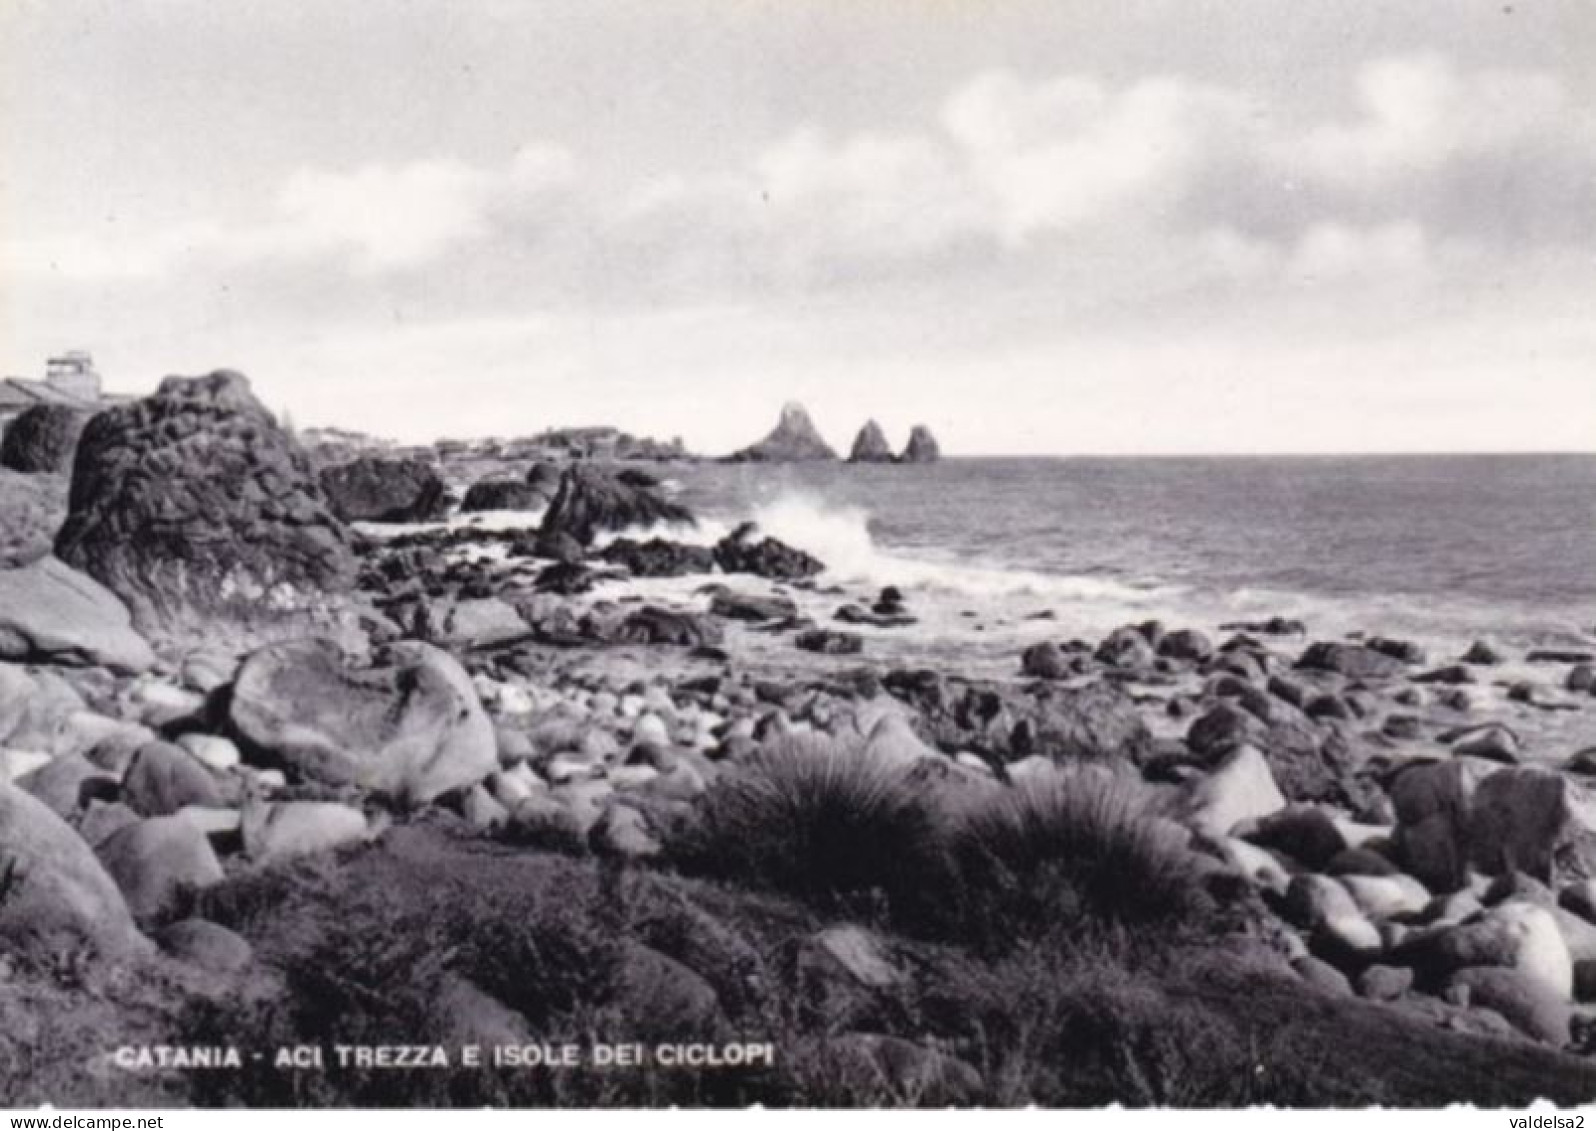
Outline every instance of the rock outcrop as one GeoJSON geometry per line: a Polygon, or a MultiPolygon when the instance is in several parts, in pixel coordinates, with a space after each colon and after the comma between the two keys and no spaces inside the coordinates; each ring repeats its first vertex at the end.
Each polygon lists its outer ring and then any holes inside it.
{"type": "Polygon", "coordinates": [[[223,370],[201,378],[167,378],[151,398],[99,412],[84,429],[76,455],[67,518],[54,543],[60,559],[98,580],[128,604],[141,631],[175,635],[186,627],[214,635],[221,621],[258,625],[327,610],[352,586],[356,567],[343,524],[328,511],[303,452],[253,396],[243,375],[223,370]]]}
{"type": "Polygon", "coordinates": [[[64,405],[40,404],[23,412],[6,428],[3,440],[0,444],[0,467],[27,474],[69,472],[79,437],[89,417],[88,413],[64,405]]]}
{"type": "Polygon", "coordinates": [[[790,403],[783,408],[778,426],[764,439],[727,457],[730,462],[791,462],[835,460],[837,455],[820,434],[802,405],[790,403]]]}
{"type": "Polygon", "coordinates": [[[531,511],[541,509],[548,501],[548,497],[536,486],[521,479],[505,478],[479,480],[468,489],[460,505],[461,513],[473,513],[498,510],[531,511]]]}
{"type": "Polygon", "coordinates": [[[936,462],[941,458],[940,446],[928,427],[924,425],[914,425],[905,449],[900,458],[900,462],[910,464],[920,464],[936,462]]]}
{"type": "Polygon", "coordinates": [[[803,551],[771,537],[759,538],[756,525],[750,522],[741,525],[714,547],[714,561],[723,572],[751,574],[777,580],[797,580],[814,576],[824,570],[824,563],[803,551]]]}
{"type": "Polygon", "coordinates": [[[540,539],[545,541],[566,535],[585,547],[591,544],[599,533],[664,524],[694,524],[694,517],[686,508],[665,498],[654,488],[624,477],[617,470],[578,462],[563,473],[558,491],[544,516],[540,529],[540,539]]]}
{"type": "Polygon", "coordinates": [[[395,643],[377,655],[371,667],[354,667],[331,641],[310,638],[256,650],[242,665],[231,694],[230,721],[245,751],[261,759],[281,764],[307,779],[333,784],[350,784],[417,805],[451,790],[472,785],[496,769],[498,753],[494,731],[463,668],[443,650],[417,642],[395,643]]]}
{"type": "Polygon", "coordinates": [[[320,474],[320,483],[333,513],[345,522],[414,523],[439,521],[447,516],[449,502],[445,484],[430,465],[420,460],[383,458],[367,456],[336,466],[324,468],[320,474]]]}
{"type": "Polygon", "coordinates": [[[50,555],[29,566],[0,571],[0,660],[105,667],[127,674],[145,671],[156,661],[148,642],[132,629],[130,611],[110,590],[50,555]]]}
{"type": "Polygon", "coordinates": [[[896,459],[879,424],[873,418],[863,426],[855,439],[848,458],[849,463],[893,463],[896,459]]]}

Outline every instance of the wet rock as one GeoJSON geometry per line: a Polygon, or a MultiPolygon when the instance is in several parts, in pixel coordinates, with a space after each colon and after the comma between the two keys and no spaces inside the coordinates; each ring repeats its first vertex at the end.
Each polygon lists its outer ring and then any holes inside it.
{"type": "Polygon", "coordinates": [[[311,639],[270,646],[251,654],[240,669],[229,706],[229,720],[245,749],[314,780],[335,784],[353,784],[415,805],[478,781],[498,767],[494,731],[463,668],[445,652],[420,642],[392,644],[376,654],[370,667],[355,666],[330,641],[311,639]]]}
{"type": "Polygon", "coordinates": [[[1570,669],[1564,683],[1564,688],[1570,692],[1579,693],[1591,693],[1596,692],[1596,666],[1589,663],[1580,663],[1570,669]]]}
{"type": "Polygon", "coordinates": [[[1534,664],[1571,664],[1571,665],[1596,663],[1596,652],[1579,649],[1537,649],[1529,652],[1525,661],[1534,664]]]}
{"type": "Polygon", "coordinates": [[[1297,660],[1298,669],[1333,672],[1351,679],[1387,679],[1401,674],[1404,666],[1403,661],[1361,645],[1322,641],[1311,644],[1297,660]]]}
{"type": "Polygon", "coordinates": [[[1135,627],[1127,626],[1115,630],[1100,644],[1094,655],[1099,662],[1123,669],[1140,670],[1150,666],[1156,654],[1146,636],[1135,627]]]}
{"type": "Polygon", "coordinates": [[[1200,662],[1212,656],[1214,652],[1213,641],[1205,634],[1195,629],[1178,629],[1165,634],[1157,645],[1157,654],[1163,657],[1190,662],[1200,662]]]}
{"type": "Polygon", "coordinates": [[[420,460],[364,456],[347,463],[321,469],[319,481],[332,512],[344,522],[399,523],[420,523],[440,521],[447,517],[449,505],[446,485],[431,465],[420,460]]]}
{"type": "Polygon", "coordinates": [[[564,470],[558,490],[543,518],[539,536],[541,541],[562,535],[585,547],[591,545],[599,533],[666,524],[691,526],[696,522],[688,509],[665,498],[657,489],[628,481],[613,469],[586,463],[576,463],[564,470]]]}
{"type": "Polygon", "coordinates": [[[862,653],[864,644],[863,638],[856,634],[852,633],[827,629],[814,629],[797,634],[793,643],[802,650],[825,655],[850,655],[862,653]]]}
{"type": "Polygon", "coordinates": [[[69,474],[79,437],[91,414],[65,405],[39,404],[25,410],[6,427],[0,446],[0,467],[24,474],[69,474]]]}
{"type": "Polygon", "coordinates": [[[795,618],[798,613],[797,605],[791,598],[779,595],[754,595],[735,592],[721,588],[713,596],[710,605],[710,613],[729,619],[749,622],[786,621],[795,618]]]}
{"type": "Polygon", "coordinates": [[[544,508],[551,498],[551,494],[524,480],[509,478],[489,478],[473,483],[467,491],[460,505],[461,514],[489,511],[535,511],[544,508]]]}
{"type": "Polygon", "coordinates": [[[1415,642],[1376,636],[1368,639],[1365,643],[1370,650],[1395,659],[1404,664],[1417,666],[1425,664],[1428,658],[1424,649],[1415,642]]]}
{"type": "Polygon", "coordinates": [[[1494,643],[1484,640],[1475,640],[1461,659],[1463,663],[1485,666],[1491,666],[1498,665],[1506,661],[1506,656],[1494,643]]]}
{"type": "Polygon", "coordinates": [[[1082,665],[1078,654],[1067,653],[1055,643],[1046,641],[1027,648],[1022,654],[1022,674],[1032,678],[1051,680],[1068,678],[1080,673],[1082,665]]]}
{"type": "Polygon", "coordinates": [[[654,538],[644,542],[627,539],[616,539],[599,552],[598,557],[608,563],[624,566],[633,577],[678,577],[712,572],[715,565],[713,552],[709,548],[654,538]]]}
{"type": "Polygon", "coordinates": [[[1461,664],[1453,664],[1411,677],[1415,683],[1428,685],[1435,684],[1458,686],[1476,683],[1478,678],[1470,668],[1461,664]]]}
{"type": "Polygon", "coordinates": [[[715,562],[723,572],[750,574],[776,580],[803,580],[824,571],[825,565],[813,556],[770,537],[759,538],[757,528],[753,523],[744,523],[716,545],[713,551],[715,562]]]}
{"type": "Polygon", "coordinates": [[[193,633],[213,640],[224,625],[254,627],[323,619],[337,612],[355,577],[355,563],[343,525],[327,508],[304,453],[250,393],[246,379],[235,373],[219,372],[203,378],[167,378],[153,397],[103,410],[84,428],[76,459],[68,515],[55,541],[57,556],[97,580],[127,603],[141,632],[193,633]]]}

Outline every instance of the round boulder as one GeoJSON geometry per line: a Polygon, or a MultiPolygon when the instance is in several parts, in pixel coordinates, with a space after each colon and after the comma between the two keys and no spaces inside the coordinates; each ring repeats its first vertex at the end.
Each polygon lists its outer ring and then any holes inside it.
{"type": "Polygon", "coordinates": [[[370,667],[357,667],[330,640],[310,639],[269,646],[250,654],[240,669],[230,703],[230,721],[244,749],[316,781],[354,785],[416,805],[450,791],[475,784],[496,770],[498,762],[495,732],[466,673],[448,653],[420,642],[398,642],[377,653],[370,667]]]}

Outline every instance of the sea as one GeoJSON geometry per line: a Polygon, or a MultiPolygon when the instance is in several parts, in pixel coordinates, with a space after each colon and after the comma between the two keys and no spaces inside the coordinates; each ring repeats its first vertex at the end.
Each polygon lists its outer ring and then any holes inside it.
{"type": "Polygon", "coordinates": [[[827,563],[823,581],[859,599],[886,585],[900,588],[922,617],[918,643],[929,652],[985,658],[1040,636],[1095,638],[1122,624],[1152,619],[1218,632],[1221,625],[1280,616],[1301,619],[1315,639],[1362,633],[1415,638],[1440,658],[1484,637],[1511,649],[1590,646],[1596,641],[1596,455],[1344,456],[1340,457],[950,458],[933,465],[703,464],[671,468],[669,487],[704,520],[695,538],[712,540],[745,519],[827,563]]]}

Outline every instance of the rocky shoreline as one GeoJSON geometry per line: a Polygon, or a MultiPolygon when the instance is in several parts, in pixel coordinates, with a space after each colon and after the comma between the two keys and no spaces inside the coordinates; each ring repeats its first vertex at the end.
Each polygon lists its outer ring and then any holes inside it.
{"type": "MultiPolygon", "coordinates": [[[[648,472],[593,461],[539,462],[465,486],[465,509],[526,510],[527,525],[380,530],[381,524],[442,519],[460,492],[429,466],[367,456],[319,471],[233,373],[167,381],[153,397],[97,415],[78,437],[60,529],[33,517],[0,576],[0,927],[10,979],[78,953],[88,965],[171,964],[218,995],[261,974],[253,938],[195,913],[205,894],[286,862],[364,851],[411,828],[438,824],[490,844],[665,870],[678,866],[672,839],[777,750],[862,763],[953,812],[1039,791],[1113,788],[1134,799],[1135,827],[1156,838],[1228,916],[1219,941],[1318,1000],[1378,1004],[1417,1034],[1432,1030],[1582,1055],[1596,1048],[1596,750],[1535,751],[1506,717],[1479,709],[1504,660],[1524,661],[1542,677],[1501,681],[1500,698],[1522,713],[1596,710],[1596,653],[1578,649],[1511,658],[1484,642],[1456,657],[1394,639],[1312,640],[1309,626],[1274,620],[1208,632],[1145,622],[1088,642],[1059,633],[1015,656],[1007,680],[883,664],[865,637],[914,623],[906,594],[825,591],[824,563],[747,525],[709,547],[670,540],[657,531],[693,521],[648,472]],[[682,578],[688,599],[669,603],[633,592],[638,579],[682,578]],[[791,665],[740,646],[754,637],[789,643],[791,665]],[[830,620],[803,615],[794,595],[835,599],[830,620]]],[[[969,1055],[879,1031],[832,1032],[826,1054],[932,1073],[932,1099],[969,1103],[996,1086],[969,1055]]],[[[848,993],[869,992],[881,921],[806,943],[848,993]]],[[[8,509],[63,490],[49,473],[0,481],[8,509]]],[[[666,956],[719,1016],[736,1010],[682,952],[666,956]]],[[[1554,1060],[1574,1095],[1596,1080],[1577,1060],[1554,1060]]]]}

